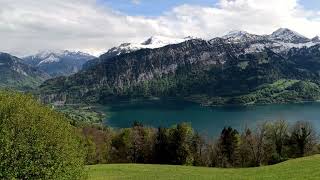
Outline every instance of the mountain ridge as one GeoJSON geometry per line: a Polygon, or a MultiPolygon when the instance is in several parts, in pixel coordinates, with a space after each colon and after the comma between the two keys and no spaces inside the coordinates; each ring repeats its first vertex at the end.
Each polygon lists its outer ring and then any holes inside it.
{"type": "Polygon", "coordinates": [[[138,50],[145,49],[153,49],[160,48],[165,46],[174,44],[178,44],[191,39],[196,39],[195,37],[187,36],[189,37],[181,38],[173,38],[162,36],[152,36],[139,43],[122,43],[121,45],[111,48],[106,52],[99,56],[102,58],[96,58],[95,60],[91,61],[88,62],[83,65],[83,69],[87,69],[92,66],[96,65],[100,63],[100,59],[103,58],[105,59],[110,58],[124,54],[130,53],[138,50]]]}
{"type": "Polygon", "coordinates": [[[28,90],[33,89],[39,85],[45,80],[50,78],[50,76],[43,72],[37,69],[23,63],[23,60],[11,55],[7,53],[0,52],[0,70],[1,74],[0,79],[0,87],[5,88],[12,88],[20,90],[28,90]]]}
{"type": "Polygon", "coordinates": [[[53,77],[62,76],[68,76],[77,72],[82,69],[83,64],[84,64],[90,60],[97,58],[89,54],[78,51],[60,50],[48,50],[44,51],[41,51],[38,53],[34,55],[28,56],[23,58],[25,64],[27,64],[39,69],[49,74],[53,77]]]}
{"type": "Polygon", "coordinates": [[[46,81],[41,87],[41,93],[48,102],[57,99],[68,102],[78,99],[85,99],[85,101],[100,102],[104,103],[116,98],[155,97],[176,97],[193,100],[195,96],[203,99],[201,103],[208,104],[244,104],[252,102],[267,102],[262,98],[268,98],[261,92],[274,93],[281,90],[281,96],[269,97],[270,102],[284,101],[289,92],[296,94],[292,99],[315,99],[320,97],[317,89],[319,82],[319,76],[318,71],[320,56],[319,44],[310,42],[295,44],[268,39],[268,35],[250,35],[241,32],[236,40],[231,36],[220,37],[209,40],[193,39],[177,44],[171,44],[160,48],[150,49],[142,49],[114,56],[110,58],[103,55],[99,57],[99,63],[81,71],[73,76],[46,81]],[[293,78],[295,83],[302,82],[283,89],[270,86],[275,89],[270,91],[266,89],[257,91],[260,87],[277,82],[282,79],[289,80],[293,78]],[[309,96],[305,93],[305,89],[314,91],[313,95],[309,96]]]}

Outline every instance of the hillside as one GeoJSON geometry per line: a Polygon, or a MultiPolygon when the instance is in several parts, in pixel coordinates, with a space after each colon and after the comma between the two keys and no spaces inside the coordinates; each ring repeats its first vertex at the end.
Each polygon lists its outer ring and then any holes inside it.
{"type": "Polygon", "coordinates": [[[221,38],[215,38],[208,41],[199,39],[195,39],[154,49],[143,49],[110,58],[101,56],[98,64],[69,77],[56,78],[45,82],[41,87],[42,98],[47,102],[57,101],[70,102],[84,101],[104,103],[114,99],[125,98],[168,97],[175,97],[187,99],[208,105],[234,104],[263,103],[282,103],[286,96],[290,96],[287,102],[316,100],[320,99],[319,90],[320,45],[312,42],[308,42],[293,31],[280,29],[270,36],[262,36],[254,35],[244,32],[235,32],[221,38]],[[280,93],[273,84],[284,79],[288,81],[301,81],[302,83],[294,85],[300,88],[282,89],[280,93]],[[255,96],[258,93],[266,90],[262,88],[270,86],[277,90],[255,96]],[[316,91],[314,95],[308,96],[310,88],[316,91]],[[268,97],[276,97],[271,99],[268,97]]]}
{"type": "Polygon", "coordinates": [[[49,78],[49,75],[48,75],[41,71],[28,65],[23,64],[22,60],[9,54],[5,53],[0,53],[0,88],[12,88],[20,90],[26,90],[34,88],[38,86],[45,80],[49,78]]]}
{"type": "Polygon", "coordinates": [[[206,179],[234,179],[232,180],[241,179],[245,180],[250,179],[273,179],[271,180],[280,179],[318,179],[320,176],[320,169],[319,165],[320,161],[320,155],[291,160],[275,165],[255,168],[233,169],[204,168],[197,167],[183,166],[150,165],[130,164],[95,165],[88,166],[89,178],[93,180],[114,179],[136,179],[138,180],[145,179],[197,179],[195,180],[206,179]]]}

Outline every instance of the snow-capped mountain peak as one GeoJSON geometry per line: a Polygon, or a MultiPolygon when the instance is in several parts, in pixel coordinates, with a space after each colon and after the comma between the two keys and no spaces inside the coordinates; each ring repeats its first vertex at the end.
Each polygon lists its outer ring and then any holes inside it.
{"type": "Polygon", "coordinates": [[[281,28],[277,29],[277,30],[273,32],[271,36],[275,37],[278,36],[294,35],[302,37],[304,37],[304,36],[294,31],[287,28],[281,28]]]}
{"type": "Polygon", "coordinates": [[[59,62],[61,60],[58,58],[53,54],[49,54],[49,56],[41,61],[40,61],[38,65],[51,63],[59,62]]]}
{"type": "Polygon", "coordinates": [[[46,59],[50,57],[50,56],[54,56],[58,58],[60,57],[73,56],[92,56],[89,54],[78,51],[61,50],[42,50],[44,51],[40,51],[36,54],[30,57],[42,59],[46,59]]]}
{"type": "Polygon", "coordinates": [[[302,35],[298,33],[287,28],[280,28],[274,32],[270,35],[270,37],[272,40],[281,41],[288,43],[305,43],[310,41],[311,40],[302,35]]]}
{"type": "Polygon", "coordinates": [[[44,50],[34,55],[23,58],[24,59],[24,63],[40,69],[40,70],[44,71],[50,75],[53,76],[60,76],[69,75],[77,72],[81,69],[83,64],[90,60],[94,59],[96,57],[89,55],[89,54],[78,51],[60,50],[44,50]]]}
{"type": "Polygon", "coordinates": [[[149,38],[145,41],[141,43],[141,45],[148,46],[147,48],[156,48],[171,44],[175,44],[180,43],[184,41],[189,40],[188,36],[187,38],[180,39],[178,38],[173,38],[162,36],[153,36],[149,38]]]}
{"type": "Polygon", "coordinates": [[[287,28],[280,28],[269,35],[259,35],[251,34],[247,32],[243,31],[231,31],[226,35],[221,37],[228,42],[237,44],[243,47],[243,50],[247,53],[257,52],[262,51],[266,48],[270,49],[277,53],[285,54],[292,48],[296,48],[309,47],[314,45],[320,43],[320,38],[316,37],[311,40],[300,34],[287,28]]]}
{"type": "Polygon", "coordinates": [[[250,41],[259,40],[257,39],[262,38],[262,36],[258,36],[258,35],[251,34],[245,31],[230,31],[230,32],[223,36],[222,37],[222,38],[227,40],[231,42],[237,42],[250,41]]]}
{"type": "Polygon", "coordinates": [[[222,37],[223,38],[227,39],[228,38],[241,37],[249,35],[249,33],[245,31],[234,30],[227,33],[227,34],[222,37]]]}
{"type": "Polygon", "coordinates": [[[124,43],[117,47],[115,47],[111,48],[108,52],[103,55],[104,56],[112,57],[117,55],[129,53],[140,49],[153,49],[163,47],[167,45],[174,44],[178,44],[195,38],[190,36],[183,38],[174,38],[162,36],[153,36],[140,43],[124,43]]]}
{"type": "Polygon", "coordinates": [[[315,43],[316,43],[320,42],[320,37],[318,36],[316,36],[310,40],[315,43]]]}

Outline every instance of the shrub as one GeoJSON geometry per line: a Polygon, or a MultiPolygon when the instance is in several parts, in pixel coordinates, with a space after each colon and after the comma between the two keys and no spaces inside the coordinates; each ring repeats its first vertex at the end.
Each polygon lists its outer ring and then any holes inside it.
{"type": "Polygon", "coordinates": [[[65,117],[55,112],[49,108],[43,106],[36,101],[30,96],[17,93],[4,92],[0,92],[0,179],[80,179],[84,177],[84,155],[80,137],[75,128],[69,124],[65,117]]]}

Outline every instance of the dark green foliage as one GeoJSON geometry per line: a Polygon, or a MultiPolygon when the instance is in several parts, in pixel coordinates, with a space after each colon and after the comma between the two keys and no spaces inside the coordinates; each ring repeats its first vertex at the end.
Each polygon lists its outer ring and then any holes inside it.
{"type": "Polygon", "coordinates": [[[171,164],[183,165],[187,164],[191,165],[193,162],[193,155],[191,151],[192,145],[192,139],[194,135],[193,129],[192,129],[190,125],[186,124],[178,124],[176,128],[174,128],[170,129],[169,134],[170,140],[169,147],[169,151],[171,159],[171,164]]]}
{"type": "Polygon", "coordinates": [[[306,122],[297,122],[293,127],[291,131],[290,141],[291,145],[291,149],[294,156],[297,157],[302,157],[308,154],[314,150],[315,149],[313,149],[316,143],[316,135],[315,131],[310,123],[306,122]]]}
{"type": "Polygon", "coordinates": [[[70,125],[65,117],[48,108],[41,105],[29,96],[14,93],[4,92],[0,92],[0,179],[81,179],[84,174],[84,153],[80,137],[75,128],[70,125]]]}
{"type": "Polygon", "coordinates": [[[267,122],[257,126],[256,130],[247,129],[240,135],[237,130],[230,127],[223,129],[220,136],[216,142],[212,142],[209,140],[204,141],[204,137],[195,132],[189,124],[184,123],[176,125],[170,128],[159,128],[157,129],[146,127],[139,123],[134,123],[133,127],[114,131],[93,126],[87,127],[83,127],[83,132],[87,140],[86,146],[87,152],[87,164],[104,163],[136,163],[159,164],[189,165],[200,166],[227,167],[254,167],[258,166],[278,163],[288,159],[317,153],[317,138],[311,125],[306,122],[299,122],[291,127],[284,121],[276,121],[274,122],[267,122]]]}
{"type": "Polygon", "coordinates": [[[247,167],[258,166],[259,164],[255,165],[256,154],[254,144],[254,135],[251,131],[250,129],[246,129],[241,135],[240,137],[239,154],[239,163],[241,167],[247,167]]]}
{"type": "Polygon", "coordinates": [[[204,153],[205,155],[205,150],[206,144],[204,139],[200,134],[196,132],[193,136],[192,138],[191,147],[191,153],[193,156],[193,164],[191,165],[198,166],[205,166],[206,164],[205,159],[203,157],[204,153]]]}
{"type": "Polygon", "coordinates": [[[268,131],[267,137],[269,141],[271,146],[274,146],[276,154],[275,158],[276,157],[278,156],[280,157],[284,157],[285,145],[288,140],[288,126],[289,126],[287,122],[283,120],[280,120],[273,123],[267,123],[268,131]]]}
{"type": "Polygon", "coordinates": [[[130,156],[131,152],[130,151],[132,148],[132,143],[130,140],[131,136],[131,132],[130,129],[124,129],[115,135],[115,136],[112,140],[111,147],[112,145],[111,154],[111,161],[114,162],[118,163],[131,162],[131,158],[130,156]]]}
{"type": "Polygon", "coordinates": [[[169,140],[168,129],[164,128],[158,128],[158,130],[155,141],[154,150],[154,159],[155,163],[162,164],[169,164],[170,160],[169,154],[170,155],[169,149],[169,145],[170,141],[169,140]]]}
{"type": "Polygon", "coordinates": [[[96,125],[93,125],[89,126],[84,126],[81,131],[84,136],[85,142],[85,148],[87,156],[86,158],[86,162],[87,164],[91,164],[108,163],[110,160],[110,154],[109,154],[111,146],[111,141],[113,136],[113,132],[109,129],[101,126],[96,125]]]}
{"type": "Polygon", "coordinates": [[[155,140],[155,133],[154,129],[150,128],[145,128],[139,125],[136,125],[131,128],[121,130],[114,135],[111,142],[110,161],[118,163],[128,162],[139,163],[151,163],[153,160],[153,151],[155,140]]]}
{"type": "Polygon", "coordinates": [[[221,153],[221,155],[218,164],[222,167],[233,167],[238,166],[239,152],[239,133],[234,129],[230,127],[226,128],[224,128],[221,133],[219,140],[218,145],[220,148],[219,153],[221,153]]]}
{"type": "Polygon", "coordinates": [[[168,129],[164,128],[159,128],[156,137],[154,148],[154,162],[160,164],[167,164],[188,165],[201,164],[200,155],[201,154],[200,149],[202,144],[201,137],[193,131],[192,127],[188,124],[183,123],[176,126],[168,129]]]}

